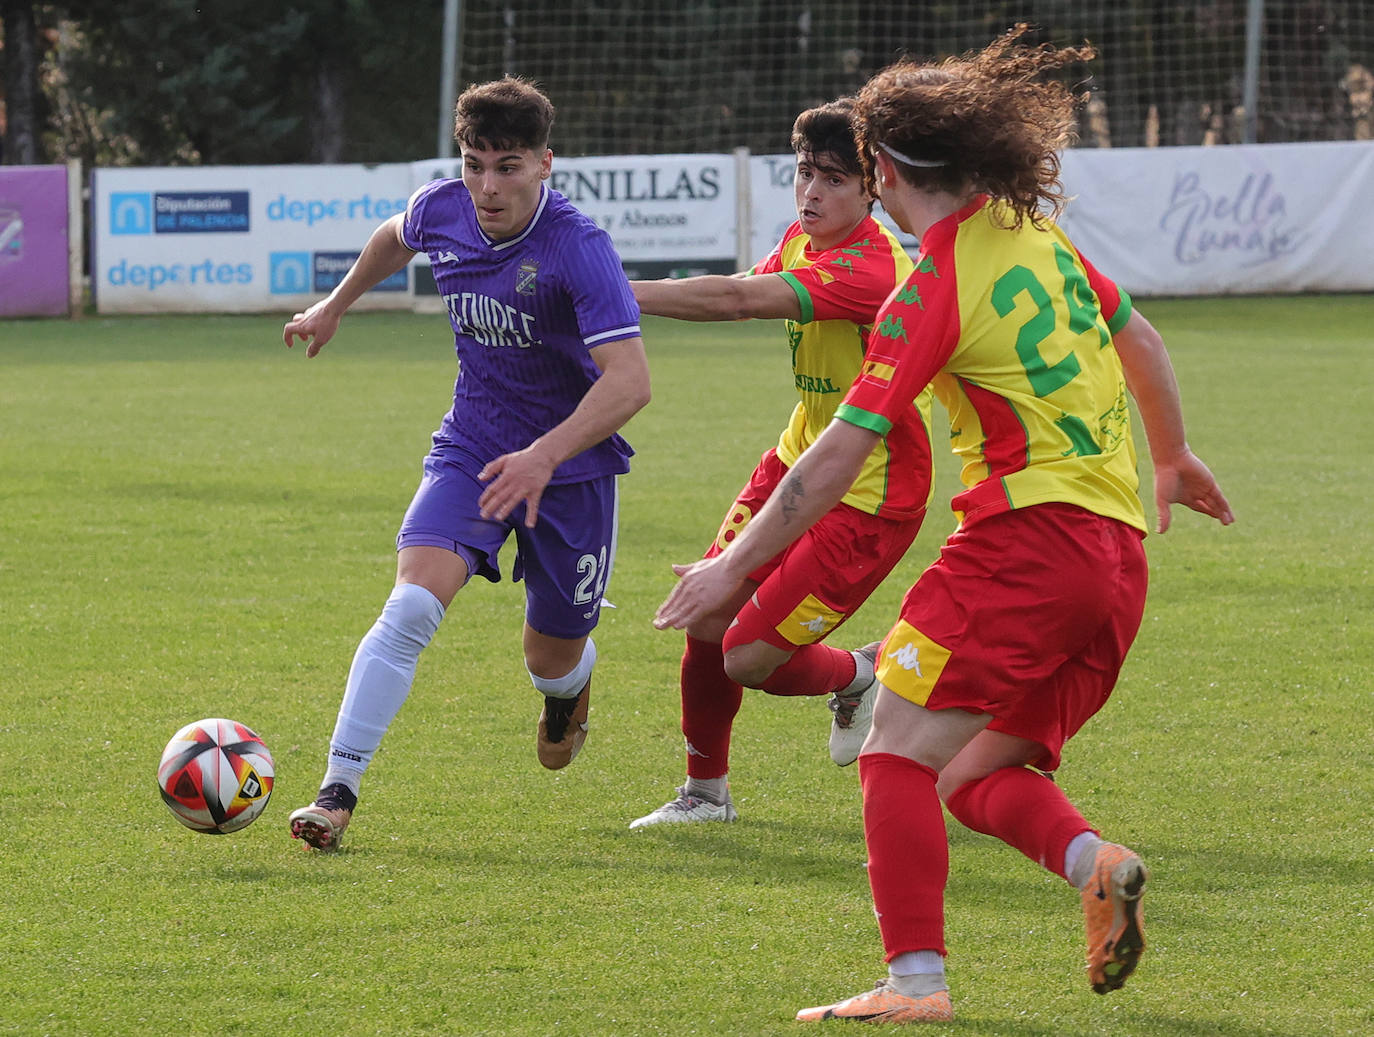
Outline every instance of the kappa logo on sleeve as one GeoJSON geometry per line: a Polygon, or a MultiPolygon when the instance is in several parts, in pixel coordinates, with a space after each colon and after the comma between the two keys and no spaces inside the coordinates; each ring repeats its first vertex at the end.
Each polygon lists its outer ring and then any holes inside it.
{"type": "Polygon", "coordinates": [[[909,341],[902,317],[892,312],[888,312],[881,323],[875,328],[875,332],[882,337],[896,340],[909,341]]]}
{"type": "Polygon", "coordinates": [[[925,310],[925,305],[915,284],[907,284],[895,296],[896,300],[904,305],[909,307],[913,305],[922,310],[925,310]]]}

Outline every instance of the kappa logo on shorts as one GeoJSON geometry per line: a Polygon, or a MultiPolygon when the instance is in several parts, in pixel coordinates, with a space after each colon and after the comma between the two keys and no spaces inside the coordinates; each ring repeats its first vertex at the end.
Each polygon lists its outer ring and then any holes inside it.
{"type": "Polygon", "coordinates": [[[815,643],[820,640],[843,620],[844,614],[827,606],[814,595],[807,595],[785,619],[775,627],[778,633],[796,645],[815,643]]]}
{"type": "Polygon", "coordinates": [[[535,294],[538,271],[539,267],[537,262],[531,259],[527,259],[521,262],[517,272],[515,287],[516,292],[523,295],[531,296],[535,294]]]}
{"type": "Polygon", "coordinates": [[[888,658],[895,660],[904,670],[914,671],[916,676],[923,676],[920,665],[919,654],[919,648],[909,641],[894,652],[888,653],[888,658]]]}
{"type": "Polygon", "coordinates": [[[926,705],[942,675],[952,653],[904,620],[900,620],[887,639],[887,648],[878,663],[877,675],[882,684],[900,696],[918,705],[926,705]]]}

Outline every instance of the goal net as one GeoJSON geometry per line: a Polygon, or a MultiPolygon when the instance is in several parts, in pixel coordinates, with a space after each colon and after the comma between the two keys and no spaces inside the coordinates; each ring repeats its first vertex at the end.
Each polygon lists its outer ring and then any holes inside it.
{"type": "Polygon", "coordinates": [[[717,152],[743,146],[756,153],[786,153],[792,121],[801,110],[858,89],[872,73],[904,55],[928,60],[982,46],[1020,20],[1037,27],[1034,39],[1062,45],[1091,41],[1100,54],[1088,67],[1069,72],[1093,91],[1079,131],[1079,146],[1102,147],[1359,139],[1374,137],[1374,4],[1367,0],[1118,0],[1101,3],[1054,0],[1030,3],[887,0],[681,0],[665,4],[626,0],[471,0],[461,4],[458,87],[510,73],[533,79],[550,94],[558,109],[554,146],[563,155],[717,152]]]}

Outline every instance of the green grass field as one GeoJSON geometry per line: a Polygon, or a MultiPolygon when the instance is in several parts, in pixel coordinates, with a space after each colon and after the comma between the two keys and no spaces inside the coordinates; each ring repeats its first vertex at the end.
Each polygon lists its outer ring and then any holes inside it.
{"type": "MultiPolygon", "coordinates": [[[[0,321],[0,1034],[802,1034],[794,1011],[864,990],[883,971],[864,867],[856,771],[829,763],[825,701],[749,696],[737,724],[732,773],[739,823],[630,833],[628,821],[667,799],[683,773],[676,680],[681,635],[653,631],[649,618],[671,584],[669,562],[693,559],[791,406],[779,331],[765,325],[646,325],[657,395],[628,431],[640,454],[623,487],[622,532],[586,751],[566,772],[543,772],[532,746],[539,703],[519,662],[520,588],[475,583],[457,598],[371,771],[343,854],[320,857],[288,838],[285,815],[313,797],[351,653],[391,587],[394,532],[452,385],[452,341],[442,316],[356,315],[315,361],[281,347],[279,316],[0,321]],[[159,801],[153,779],[163,743],[185,721],[227,715],[254,726],[276,755],[277,785],[266,815],[242,833],[211,839],[181,828],[159,801]]],[[[1146,301],[1142,307],[1167,336],[1183,386],[1192,444],[1220,476],[1239,518],[1229,530],[1184,511],[1169,534],[1148,539],[1154,582],[1143,628],[1112,702],[1070,746],[1059,779],[1090,819],[1148,858],[1150,953],[1125,991],[1098,998],[1084,982],[1077,894],[1009,848],[952,824],[948,964],[960,1035],[1318,1036],[1374,1033],[1374,767],[1374,521],[1374,379],[1369,296],[1285,299],[1146,301]]],[[[903,592],[949,532],[953,463],[938,457],[937,504],[908,560],[842,634],[847,647],[883,634],[903,592]]]]}

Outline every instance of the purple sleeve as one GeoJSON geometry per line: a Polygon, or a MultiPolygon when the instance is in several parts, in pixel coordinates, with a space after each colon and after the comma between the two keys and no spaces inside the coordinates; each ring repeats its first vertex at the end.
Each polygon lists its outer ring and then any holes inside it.
{"type": "Polygon", "coordinates": [[[403,221],[401,237],[404,244],[409,248],[418,252],[427,252],[421,230],[424,220],[424,211],[432,194],[444,181],[436,179],[429,182],[417,189],[410,197],[407,204],[403,221]]]}
{"type": "Polygon", "coordinates": [[[568,265],[568,290],[573,302],[581,335],[588,349],[610,342],[640,336],[639,308],[609,236],[603,229],[589,225],[570,246],[576,261],[568,265]]]}

